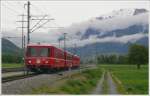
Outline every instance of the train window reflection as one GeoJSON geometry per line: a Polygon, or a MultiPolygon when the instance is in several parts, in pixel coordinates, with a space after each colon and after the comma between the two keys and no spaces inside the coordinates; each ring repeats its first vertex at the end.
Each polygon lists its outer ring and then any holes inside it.
{"type": "Polygon", "coordinates": [[[49,57],[50,51],[50,49],[48,48],[41,48],[40,51],[39,55],[42,57],[49,57]]]}
{"type": "Polygon", "coordinates": [[[33,57],[38,56],[36,48],[29,48],[28,50],[29,54],[28,52],[29,56],[33,57]]]}
{"type": "Polygon", "coordinates": [[[28,56],[35,57],[49,57],[50,55],[50,48],[28,48],[28,56]]]}

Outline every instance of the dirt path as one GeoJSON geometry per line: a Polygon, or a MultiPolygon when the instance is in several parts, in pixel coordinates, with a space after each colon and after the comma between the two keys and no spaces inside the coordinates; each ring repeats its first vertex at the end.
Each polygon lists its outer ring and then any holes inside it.
{"type": "Polygon", "coordinates": [[[109,73],[108,71],[104,73],[98,83],[97,86],[92,93],[93,94],[119,94],[117,90],[117,87],[114,81],[113,80],[111,75],[110,72],[109,73]],[[104,81],[106,83],[104,86],[104,81]]]}
{"type": "Polygon", "coordinates": [[[108,90],[108,94],[118,94],[117,89],[117,87],[114,81],[113,80],[111,75],[110,72],[107,72],[107,80],[108,90]]]}
{"type": "Polygon", "coordinates": [[[102,87],[104,79],[104,77],[105,73],[104,72],[101,78],[98,82],[96,89],[93,90],[92,94],[102,94],[103,92],[103,88],[102,87]]]}

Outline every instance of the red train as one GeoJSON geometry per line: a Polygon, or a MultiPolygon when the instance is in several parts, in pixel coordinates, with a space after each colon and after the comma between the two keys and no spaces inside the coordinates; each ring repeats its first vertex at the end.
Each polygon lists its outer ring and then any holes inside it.
{"type": "Polygon", "coordinates": [[[80,63],[80,58],[76,55],[74,55],[66,51],[61,50],[63,49],[57,48],[54,46],[46,44],[47,45],[41,44],[29,44],[27,47],[25,59],[25,63],[27,68],[31,71],[39,71],[39,70],[41,71],[56,70],[71,68],[75,68],[79,67],[80,63]]]}

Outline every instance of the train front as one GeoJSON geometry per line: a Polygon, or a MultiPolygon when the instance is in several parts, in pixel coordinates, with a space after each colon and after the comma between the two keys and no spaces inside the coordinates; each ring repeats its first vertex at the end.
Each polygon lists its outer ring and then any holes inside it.
{"type": "Polygon", "coordinates": [[[51,53],[52,53],[51,50],[52,48],[49,46],[35,45],[28,45],[27,48],[26,52],[25,61],[26,67],[31,71],[35,71],[33,72],[38,71],[45,71],[51,68],[51,59],[50,61],[51,53]]]}

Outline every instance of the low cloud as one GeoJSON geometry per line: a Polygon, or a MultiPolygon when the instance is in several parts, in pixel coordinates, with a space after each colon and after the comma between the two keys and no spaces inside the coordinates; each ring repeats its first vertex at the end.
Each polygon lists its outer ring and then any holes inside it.
{"type": "MultiPolygon", "coordinates": [[[[95,18],[85,22],[81,22],[80,24],[74,24],[67,28],[56,30],[50,30],[47,32],[35,32],[31,34],[31,42],[34,43],[40,42],[44,43],[48,43],[52,44],[56,46],[58,46],[58,37],[59,39],[62,35],[63,37],[63,33],[67,33],[67,45],[68,47],[72,47],[75,43],[79,45],[77,46],[84,46],[88,44],[92,44],[97,42],[101,43],[108,42],[117,42],[124,43],[131,42],[135,42],[140,39],[149,35],[146,34],[138,33],[139,34],[127,35],[119,37],[114,37],[116,36],[101,38],[97,38],[97,36],[90,36],[90,38],[85,40],[80,40],[82,35],[85,33],[88,28],[93,28],[97,30],[100,30],[101,34],[105,34],[110,31],[112,30],[128,28],[130,26],[135,25],[139,25],[139,24],[144,26],[148,24],[148,13],[142,13],[144,14],[136,15],[137,16],[119,17],[110,19],[102,20],[95,19],[95,18]],[[78,32],[80,32],[80,35],[77,35],[78,32]]],[[[4,31],[6,30],[2,31],[3,36],[21,36],[21,32],[16,30],[4,31]]],[[[8,39],[10,40],[16,44],[17,46],[21,46],[21,38],[15,39],[8,39]]]]}
{"type": "Polygon", "coordinates": [[[135,42],[140,39],[146,37],[148,37],[148,34],[138,33],[139,34],[127,35],[119,37],[112,36],[112,37],[98,38],[94,37],[94,36],[88,39],[84,40],[81,41],[76,39],[75,41],[75,39],[71,41],[66,42],[68,43],[68,47],[73,47],[73,44],[77,44],[79,46],[77,47],[82,47],[89,44],[100,43],[106,43],[110,42],[123,43],[124,44],[130,42],[134,43],[135,42]]]}
{"type": "Polygon", "coordinates": [[[69,27],[64,29],[65,30],[55,30],[54,33],[57,32],[64,33],[68,33],[69,36],[77,39],[80,39],[83,34],[85,33],[88,28],[92,28],[96,30],[98,30],[102,33],[100,34],[106,34],[106,33],[111,31],[113,30],[120,29],[124,29],[130,27],[128,26],[137,25],[142,25],[144,26],[148,24],[148,13],[143,13],[143,14],[131,16],[122,17],[118,17],[110,19],[103,20],[95,19],[95,18],[85,22],[82,22],[78,24],[74,24],[69,27]],[[80,35],[76,35],[77,32],[80,32],[80,35]]]}

